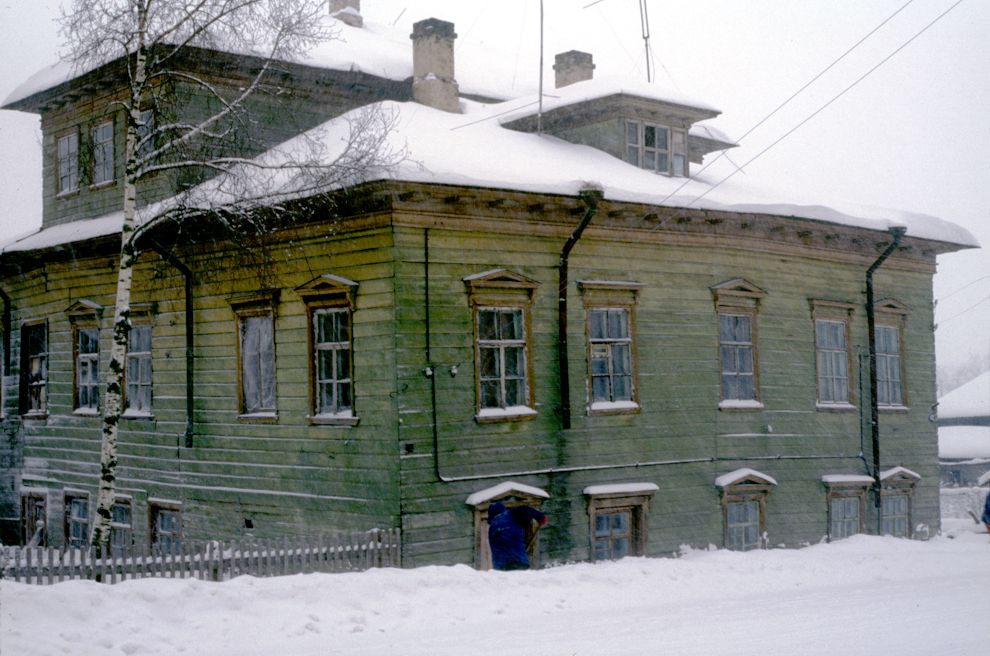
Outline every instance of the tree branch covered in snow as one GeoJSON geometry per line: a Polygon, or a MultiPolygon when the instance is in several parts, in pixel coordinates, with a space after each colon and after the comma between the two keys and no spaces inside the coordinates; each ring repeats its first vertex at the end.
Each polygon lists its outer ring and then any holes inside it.
{"type": "Polygon", "coordinates": [[[337,35],[324,0],[74,0],[71,8],[62,12],[61,25],[67,51],[64,57],[81,73],[112,62],[122,62],[126,72],[120,92],[109,104],[125,114],[125,170],[123,182],[123,220],[112,345],[104,400],[100,484],[92,540],[100,548],[108,543],[116,477],[118,424],[122,413],[122,393],[129,329],[129,313],[133,268],[139,255],[140,237],[164,221],[179,222],[206,214],[233,235],[251,225],[261,236],[265,223],[258,216],[285,211],[296,200],[328,192],[397,161],[399,154],[388,151],[386,138],[395,119],[382,109],[355,111],[330,131],[314,129],[272,148],[291,112],[282,102],[283,96],[291,98],[280,64],[294,61],[312,47],[337,35]],[[145,179],[167,175],[177,195],[138,211],[138,184],[145,179]]]}

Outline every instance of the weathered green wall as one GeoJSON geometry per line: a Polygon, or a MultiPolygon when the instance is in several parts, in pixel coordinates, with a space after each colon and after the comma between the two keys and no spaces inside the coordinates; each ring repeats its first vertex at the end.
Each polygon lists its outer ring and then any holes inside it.
{"type": "MultiPolygon", "coordinates": [[[[490,223],[475,232],[429,229],[429,268],[432,361],[439,366],[436,378],[440,476],[470,479],[439,483],[432,448],[429,381],[425,376],[424,231],[414,228],[396,230],[397,276],[399,363],[404,529],[407,564],[473,560],[473,514],[464,501],[470,494],[509,479],[553,492],[544,507],[555,517],[543,537],[544,553],[554,559],[587,558],[589,546],[587,503],[582,491],[587,485],[623,482],[650,482],[659,485],[649,514],[649,554],[671,553],[683,545],[722,545],[722,519],[715,476],[746,465],[778,480],[766,503],[769,544],[793,546],[821,541],[827,533],[827,506],[822,474],[862,474],[859,411],[833,412],[816,410],[816,379],[811,298],[854,303],[852,349],[867,350],[864,275],[872,257],[848,264],[815,257],[762,254],[731,248],[681,245],[641,234],[618,242],[591,228],[570,258],[569,347],[573,428],[560,432],[557,414],[556,305],[557,261],[566,233],[548,237],[496,232],[490,223]],[[538,418],[490,425],[475,422],[471,308],[463,277],[501,266],[541,282],[532,311],[532,355],[538,418]],[[587,416],[585,317],[576,279],[633,281],[643,284],[635,311],[641,412],[631,415],[587,416]],[[758,316],[762,410],[720,410],[717,323],[711,286],[739,276],[767,291],[758,316]],[[641,462],[718,458],[716,462],[631,466],[641,462]],[[579,469],[565,474],[518,474],[561,467],[579,469]],[[458,363],[458,376],[451,378],[444,367],[458,363]]],[[[926,418],[933,399],[930,274],[897,269],[895,264],[879,271],[876,278],[877,299],[893,297],[910,307],[905,343],[909,412],[881,412],[882,467],[904,465],[923,476],[914,498],[914,523],[938,529],[936,436],[926,418]]]]}

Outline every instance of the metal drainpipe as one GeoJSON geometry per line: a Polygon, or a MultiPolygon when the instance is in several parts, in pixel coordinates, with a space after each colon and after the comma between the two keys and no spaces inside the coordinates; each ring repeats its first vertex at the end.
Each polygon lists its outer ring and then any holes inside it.
{"type": "Polygon", "coordinates": [[[565,430],[571,429],[571,415],[569,385],[569,372],[567,352],[567,300],[569,279],[568,274],[568,262],[569,254],[596,213],[598,204],[603,197],[603,190],[594,188],[585,188],[580,191],[579,196],[587,207],[581,220],[568,239],[560,253],[559,264],[558,295],[558,361],[561,428],[565,430]]]}
{"type": "Polygon", "coordinates": [[[184,444],[186,448],[193,448],[194,413],[194,340],[193,291],[192,271],[184,264],[166,251],[159,244],[153,244],[152,248],[161,256],[163,260],[175,268],[182,274],[184,279],[185,331],[186,390],[186,426],[184,436],[184,444]]]}
{"type": "Polygon", "coordinates": [[[868,325],[870,391],[870,410],[873,463],[875,506],[878,510],[877,515],[877,535],[882,531],[882,514],[880,510],[882,506],[880,468],[879,413],[878,413],[875,320],[873,274],[896,249],[905,233],[907,228],[897,226],[889,229],[893,240],[879,257],[868,269],[866,275],[866,309],[868,325]]]}
{"type": "Polygon", "coordinates": [[[12,316],[11,304],[11,300],[9,296],[4,290],[0,289],[0,298],[3,302],[2,321],[2,327],[3,333],[2,342],[3,354],[2,371],[0,371],[0,376],[8,376],[10,369],[10,336],[12,316]]]}

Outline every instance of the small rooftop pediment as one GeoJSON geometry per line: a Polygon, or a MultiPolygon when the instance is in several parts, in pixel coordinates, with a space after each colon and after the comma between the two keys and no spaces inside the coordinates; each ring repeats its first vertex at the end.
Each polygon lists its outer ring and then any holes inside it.
{"type": "Polygon", "coordinates": [[[358,283],[344,277],[328,273],[324,273],[296,288],[295,291],[301,296],[307,297],[312,296],[346,295],[351,299],[356,292],[358,283]]]}
{"type": "Polygon", "coordinates": [[[922,477],[913,471],[901,466],[899,466],[880,472],[880,479],[883,484],[888,485],[912,485],[920,481],[922,477]]]}
{"type": "Polygon", "coordinates": [[[71,304],[65,311],[65,314],[71,317],[90,316],[102,316],[103,306],[89,299],[79,299],[71,304]]]}
{"type": "Polygon", "coordinates": [[[759,298],[766,296],[766,292],[754,284],[742,278],[735,278],[712,286],[711,290],[718,295],[729,295],[759,298]]]}
{"type": "Polygon", "coordinates": [[[874,303],[874,311],[879,312],[893,314],[906,315],[910,313],[910,308],[896,299],[888,298],[886,299],[882,299],[874,303]]]}
{"type": "Polygon", "coordinates": [[[777,486],[777,481],[769,475],[750,468],[741,468],[719,476],[715,480],[715,485],[720,488],[733,487],[745,487],[749,486],[756,487],[777,486]]]}
{"type": "Polygon", "coordinates": [[[528,505],[536,505],[551,497],[546,491],[539,488],[512,481],[507,481],[494,486],[478,491],[469,496],[465,501],[467,505],[476,507],[486,505],[498,501],[503,501],[510,498],[515,498],[528,505]]]}

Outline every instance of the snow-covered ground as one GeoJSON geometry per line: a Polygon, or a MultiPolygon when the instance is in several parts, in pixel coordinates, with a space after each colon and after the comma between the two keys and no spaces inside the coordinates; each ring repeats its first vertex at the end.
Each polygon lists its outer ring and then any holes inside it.
{"type": "Polygon", "coordinates": [[[616,563],[564,565],[534,572],[481,572],[462,566],[261,579],[243,577],[222,584],[192,580],[137,580],[115,585],[75,582],[40,587],[4,582],[0,591],[0,651],[4,656],[101,655],[202,655],[206,656],[451,655],[483,654],[540,656],[669,654],[814,656],[983,654],[990,643],[990,537],[971,521],[949,519],[945,535],[926,542],[862,536],[801,549],[748,552],[688,551],[678,558],[630,558],[616,563]]]}

